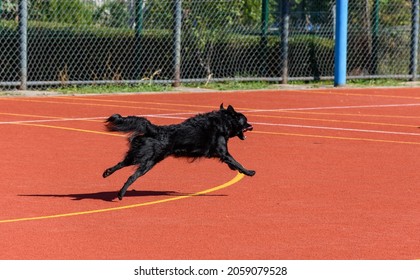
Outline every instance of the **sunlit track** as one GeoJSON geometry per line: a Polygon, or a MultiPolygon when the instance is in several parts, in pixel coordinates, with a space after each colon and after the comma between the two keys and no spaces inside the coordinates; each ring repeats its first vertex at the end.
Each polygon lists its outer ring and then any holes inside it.
{"type": "MultiPolygon", "coordinates": [[[[360,137],[344,137],[340,136],[318,135],[298,133],[294,133],[267,131],[254,131],[250,133],[263,134],[279,135],[288,136],[294,136],[312,138],[321,138],[342,140],[353,141],[362,141],[375,142],[386,143],[403,144],[420,145],[420,142],[404,141],[391,140],[379,139],[375,139],[360,137]]],[[[275,124],[261,123],[252,123],[255,125],[277,126],[286,127],[300,128],[322,130],[348,131],[353,132],[375,133],[378,134],[389,134],[409,136],[420,136],[420,133],[409,133],[397,132],[383,131],[365,130],[351,129],[328,127],[305,126],[301,125],[275,124]]],[[[63,130],[96,134],[103,135],[107,135],[121,137],[125,136],[122,134],[112,133],[101,131],[83,129],[71,127],[57,126],[48,125],[36,123],[28,123],[16,122],[11,124],[20,125],[63,130]]]]}
{"type": "MultiPolygon", "coordinates": [[[[255,121],[251,123],[263,126],[294,127],[292,128],[305,128],[325,130],[347,131],[352,132],[361,132],[368,133],[387,134],[414,136],[420,136],[420,133],[408,132],[362,129],[354,128],[330,127],[315,125],[296,124],[278,123],[257,122],[255,121]]],[[[8,113],[0,113],[0,114],[5,115],[28,117],[43,117],[48,119],[25,120],[19,121],[6,121],[0,122],[0,125],[5,124],[24,124],[54,122],[77,121],[90,121],[103,122],[107,117],[73,118],[68,118],[52,116],[44,116],[24,114],[8,113]]],[[[368,122],[362,121],[339,120],[331,119],[319,119],[299,117],[276,116],[268,115],[262,115],[248,114],[249,117],[275,118],[280,119],[291,119],[296,120],[325,122],[342,123],[354,124],[373,125],[413,128],[417,128],[418,126],[412,125],[389,123],[368,122]]],[[[144,117],[176,119],[182,120],[187,118],[179,116],[186,114],[190,115],[192,113],[179,113],[175,114],[145,114],[144,117]]]]}
{"type": "Polygon", "coordinates": [[[279,113],[286,114],[290,114],[297,115],[295,114],[306,115],[328,116],[335,116],[356,117],[361,117],[366,118],[364,117],[373,118],[383,118],[402,119],[413,119],[418,120],[419,118],[418,116],[414,116],[394,115],[376,114],[354,113],[345,113],[333,112],[329,113],[325,112],[300,111],[287,111],[285,112],[279,111],[279,113]]]}
{"type": "Polygon", "coordinates": [[[301,117],[281,116],[261,115],[247,114],[247,116],[252,117],[270,118],[283,119],[299,120],[317,122],[329,122],[338,123],[359,124],[368,125],[389,126],[402,127],[411,128],[418,128],[418,125],[411,125],[403,124],[391,123],[373,122],[361,121],[345,120],[331,119],[309,118],[301,117]]]}
{"type": "Polygon", "coordinates": [[[293,108],[289,108],[267,109],[258,109],[246,110],[243,112],[249,112],[253,113],[258,112],[278,112],[299,111],[304,111],[325,110],[332,110],[353,109],[378,108],[382,108],[403,107],[416,107],[420,106],[420,103],[416,103],[412,104],[391,104],[369,105],[364,105],[342,106],[331,106],[311,107],[293,108]]]}
{"type": "Polygon", "coordinates": [[[394,131],[372,130],[363,129],[347,128],[337,127],[315,126],[295,124],[294,124],[266,123],[253,122],[252,124],[254,125],[271,126],[288,127],[299,128],[303,128],[321,130],[333,130],[340,131],[361,132],[367,133],[384,134],[404,135],[408,136],[420,136],[420,133],[400,132],[394,131]]]}
{"type": "Polygon", "coordinates": [[[284,92],[290,92],[301,93],[303,92],[316,95],[317,94],[322,95],[353,96],[366,97],[373,98],[377,98],[404,99],[410,99],[419,100],[420,98],[420,97],[416,96],[412,96],[396,95],[392,94],[388,95],[384,94],[377,94],[357,93],[357,92],[361,90],[367,90],[365,89],[354,89],[353,91],[347,90],[330,90],[332,91],[320,90],[315,89],[313,90],[304,91],[300,90],[289,90],[284,92]]]}
{"type": "Polygon", "coordinates": [[[237,173],[235,177],[228,181],[215,187],[210,188],[194,193],[187,195],[182,195],[170,198],[151,201],[147,202],[132,204],[116,207],[98,209],[75,212],[48,215],[32,217],[26,217],[7,219],[0,220],[0,224],[7,223],[13,223],[20,222],[41,220],[62,218],[78,216],[95,214],[114,211],[118,211],[141,207],[150,206],[158,204],[166,203],[188,198],[191,198],[207,194],[229,187],[233,185],[243,179],[245,175],[237,173]]]}
{"type": "MultiPolygon", "coordinates": [[[[311,118],[287,116],[252,114],[258,112],[298,112],[302,114],[313,114],[333,116],[335,115],[356,116],[385,117],[383,118],[417,118],[414,116],[398,116],[376,115],[367,115],[331,113],[308,112],[302,113],[302,111],[309,110],[318,110],[335,109],[339,108],[343,109],[356,108],[363,108],[367,107],[371,108],[376,107],[380,108],[383,107],[400,107],[418,105],[420,104],[390,104],[386,105],[351,106],[331,107],[314,107],[310,108],[268,109],[263,110],[257,109],[249,109],[243,113],[252,113],[247,115],[250,117],[277,118],[299,120],[317,121],[326,122],[358,124],[370,125],[391,126],[399,127],[416,128],[419,126],[415,125],[402,124],[394,123],[372,122],[353,120],[322,119],[318,118],[317,119],[311,118]]],[[[89,121],[101,121],[107,118],[106,116],[101,117],[79,118],[53,117],[47,116],[38,116],[42,118],[47,118],[46,120],[42,119],[36,120],[25,120],[21,123],[29,122],[28,123],[56,121],[70,121],[74,120],[89,121]]],[[[156,118],[160,118],[177,119],[181,120],[186,118],[177,116],[197,114],[201,112],[182,112],[162,114],[142,114],[142,116],[156,118]]],[[[4,112],[0,114],[5,115],[17,116],[36,117],[38,115],[17,114],[4,112]]],[[[0,124],[5,124],[14,123],[13,121],[9,122],[3,120],[0,124]]],[[[81,105],[85,103],[69,103],[81,105]]],[[[97,104],[87,104],[93,106],[97,104]]],[[[106,106],[114,106],[109,104],[106,106]]],[[[44,102],[50,102],[49,100],[44,102]]],[[[118,108],[121,105],[117,105],[118,108]]]]}
{"type": "MultiPolygon", "coordinates": [[[[311,121],[328,122],[339,123],[358,124],[369,125],[390,126],[395,127],[418,128],[418,125],[413,125],[390,123],[369,122],[361,121],[340,120],[332,119],[318,119],[299,117],[276,116],[268,115],[258,115],[248,114],[248,117],[274,118],[279,119],[285,119],[298,120],[311,121]]],[[[0,124],[29,123],[54,122],[77,121],[89,121],[102,122],[108,117],[100,117],[78,118],[52,117],[44,116],[30,116],[32,117],[42,117],[47,119],[24,120],[20,121],[1,121],[0,124]]],[[[144,117],[157,118],[165,118],[170,119],[185,120],[187,117],[181,117],[168,114],[145,114],[144,117]]],[[[273,123],[260,122],[253,122],[254,124],[269,125],[277,125],[273,123]]],[[[19,116],[19,114],[10,114],[14,116],[19,116]]],[[[4,115],[9,115],[6,113],[0,113],[4,115]]],[[[24,116],[29,116],[31,115],[21,115],[24,116]]],[[[286,125],[284,124],[278,124],[281,125],[286,125]]]]}
{"type": "MultiPolygon", "coordinates": [[[[83,100],[111,103],[122,104],[133,104],[154,105],[159,105],[176,107],[180,107],[203,108],[207,110],[211,109],[210,110],[215,108],[215,106],[205,105],[197,105],[187,104],[177,103],[161,102],[139,101],[130,101],[113,99],[95,98],[90,98],[84,97],[83,100]]],[[[76,100],[81,100],[80,98],[72,97],[54,97],[59,99],[76,100]]]]}
{"type": "MultiPolygon", "coordinates": [[[[412,225],[418,215],[419,200],[418,159],[420,148],[420,100],[376,95],[405,95],[404,91],[331,89],[332,93],[307,91],[283,92],[198,93],[149,95],[145,94],[122,95],[0,98],[0,124],[2,148],[1,194],[3,199],[0,221],[0,238],[7,243],[1,253],[5,258],[28,259],[187,259],[191,258],[204,259],[418,259],[418,244],[419,228],[412,225]],[[232,105],[246,116],[253,127],[244,142],[234,137],[229,143],[230,151],[241,163],[256,170],[256,176],[247,177],[232,171],[218,160],[206,159],[192,161],[170,157],[136,183],[122,202],[117,199],[117,191],[134,170],[127,168],[107,179],[102,178],[103,170],[120,160],[127,149],[127,134],[107,131],[104,122],[112,114],[145,116],[156,124],[178,123],[193,115],[218,109],[221,102],[232,105]]],[[[407,95],[415,95],[415,91],[406,91],[407,95]]]]}
{"type": "MultiPolygon", "coordinates": [[[[62,104],[80,106],[101,107],[123,108],[142,109],[148,110],[165,111],[169,111],[175,113],[182,111],[186,113],[191,113],[191,111],[189,110],[179,110],[160,108],[145,107],[139,106],[120,105],[118,104],[101,104],[97,103],[75,102],[68,102],[64,103],[64,102],[40,99],[34,99],[16,98],[18,99],[13,99],[13,101],[18,102],[41,103],[46,104],[53,104],[64,105],[62,104]]],[[[10,99],[1,99],[0,97],[0,101],[2,100],[6,100],[10,101],[10,99]]],[[[83,99],[78,99],[81,100],[83,99]]]]}
{"type": "Polygon", "coordinates": [[[43,119],[28,120],[16,121],[0,121],[0,125],[7,124],[17,124],[22,123],[20,124],[31,123],[37,123],[56,122],[76,121],[93,121],[97,122],[101,120],[103,121],[106,118],[94,117],[92,118],[63,118],[43,119]]]}
{"type": "MultiPolygon", "coordinates": [[[[260,122],[251,122],[255,125],[268,126],[290,127],[299,128],[306,128],[328,130],[346,131],[359,132],[363,132],[385,134],[406,135],[415,136],[420,136],[420,133],[401,132],[393,131],[370,130],[364,129],[347,128],[318,126],[297,124],[274,123],[260,122]]],[[[93,118],[58,118],[53,120],[49,119],[42,120],[42,119],[37,120],[21,121],[14,121],[0,122],[0,124],[32,124],[50,122],[78,121],[93,120],[104,120],[104,117],[95,117],[93,118]]],[[[381,123],[381,125],[399,126],[406,127],[417,127],[415,126],[401,125],[391,124],[387,124],[381,123]]],[[[163,118],[180,119],[182,120],[186,118],[165,116],[163,118]]],[[[359,123],[377,125],[377,123],[351,122],[347,123],[359,123]]],[[[161,117],[156,115],[145,115],[151,117],[161,117]]],[[[336,120],[333,122],[344,122],[342,121],[336,120]]],[[[46,125],[43,126],[47,127],[46,125]]]]}
{"type": "MultiPolygon", "coordinates": [[[[324,106],[312,107],[290,108],[261,109],[256,109],[237,107],[236,109],[240,110],[245,113],[268,112],[308,111],[321,110],[350,109],[377,108],[407,107],[415,107],[420,106],[420,103],[410,103],[404,104],[388,104],[366,105],[338,106],[324,106]]],[[[133,106],[118,104],[86,103],[88,102],[67,102],[64,104],[72,105],[77,105],[92,106],[105,107],[128,108],[145,109],[163,111],[174,111],[173,107],[170,109],[158,107],[151,107],[133,106]]],[[[165,105],[169,106],[173,105],[186,107],[215,109],[215,106],[206,106],[186,104],[176,104],[160,102],[147,102],[125,101],[114,101],[115,103],[134,104],[142,104],[165,105]]],[[[53,104],[63,104],[65,102],[47,100],[43,100],[19,98],[12,100],[18,102],[29,102],[53,104]]],[[[60,97],[56,97],[56,99],[68,99],[80,101],[87,100],[92,101],[103,102],[103,99],[82,98],[60,97]]],[[[188,114],[195,113],[199,113],[200,111],[181,110],[177,109],[178,112],[173,112],[178,114],[183,113],[188,114]]],[[[10,101],[10,99],[0,99],[0,100],[10,101]]],[[[108,102],[112,102],[111,100],[107,100],[108,102]]]]}
{"type": "Polygon", "coordinates": [[[365,142],[384,143],[393,144],[416,145],[420,145],[420,142],[404,141],[391,140],[379,139],[370,138],[354,137],[333,136],[321,135],[312,134],[294,133],[282,132],[262,131],[254,131],[250,133],[263,134],[271,135],[286,136],[292,137],[315,138],[328,139],[339,140],[352,141],[365,142]]]}

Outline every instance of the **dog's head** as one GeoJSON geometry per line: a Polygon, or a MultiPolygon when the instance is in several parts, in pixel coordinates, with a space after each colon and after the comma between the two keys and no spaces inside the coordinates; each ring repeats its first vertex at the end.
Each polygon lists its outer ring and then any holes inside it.
{"type": "Polygon", "coordinates": [[[248,123],[247,119],[244,114],[235,111],[235,109],[230,105],[229,105],[226,110],[223,106],[223,102],[220,106],[220,111],[225,111],[230,118],[231,122],[231,130],[229,136],[230,137],[234,137],[236,136],[242,140],[245,140],[246,136],[244,134],[245,132],[253,130],[253,126],[252,125],[248,123]]]}

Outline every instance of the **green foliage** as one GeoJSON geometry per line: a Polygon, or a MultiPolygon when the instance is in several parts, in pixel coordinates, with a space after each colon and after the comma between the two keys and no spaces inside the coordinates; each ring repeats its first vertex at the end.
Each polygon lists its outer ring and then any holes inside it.
{"type": "Polygon", "coordinates": [[[0,0],[0,19],[4,18],[5,19],[13,19],[15,16],[18,10],[17,2],[13,0],[0,0]]]}
{"type": "Polygon", "coordinates": [[[95,10],[94,17],[95,23],[102,26],[106,26],[116,28],[120,28],[127,27],[130,19],[129,12],[125,3],[120,1],[107,1],[107,2],[95,10]]]}
{"type": "Polygon", "coordinates": [[[387,26],[410,25],[411,23],[411,1],[401,0],[380,0],[379,3],[380,7],[381,21],[381,25],[387,26]]]}
{"type": "MultiPolygon", "coordinates": [[[[28,49],[32,61],[43,61],[32,65],[29,76],[32,81],[54,81],[58,79],[58,73],[65,72],[69,80],[135,80],[148,77],[154,72],[162,68],[159,79],[168,80],[172,79],[173,70],[172,61],[173,53],[171,47],[173,36],[172,30],[166,29],[143,29],[140,44],[142,48],[139,54],[136,49],[135,31],[127,27],[123,28],[100,27],[92,25],[77,29],[75,24],[38,21],[29,21],[29,35],[33,36],[28,49]],[[101,52],[94,47],[99,41],[101,45],[101,52]],[[159,57],[165,59],[155,59],[159,57]],[[136,71],[141,68],[141,72],[136,71]]],[[[189,34],[191,40],[196,40],[194,44],[186,44],[181,55],[183,68],[183,78],[213,78],[236,77],[256,77],[260,75],[261,65],[267,63],[267,77],[279,77],[279,69],[280,57],[278,36],[268,36],[267,52],[270,62],[264,61],[264,56],[254,56],[261,52],[260,35],[233,31],[228,29],[217,33],[213,30],[202,30],[191,28],[189,32],[185,31],[182,36],[189,34]]],[[[290,37],[289,45],[290,53],[290,69],[289,73],[291,77],[311,76],[318,72],[322,76],[331,76],[332,66],[322,67],[317,65],[324,65],[320,60],[333,61],[333,40],[313,35],[296,35],[290,37]],[[322,59],[317,54],[323,54],[322,59]]],[[[0,47],[5,46],[16,45],[18,39],[15,31],[18,24],[14,21],[3,21],[0,31],[3,37],[0,47]]],[[[0,57],[5,64],[18,62],[11,56],[0,57]]],[[[0,74],[0,80],[13,80],[13,76],[5,76],[9,72],[0,74]]]]}
{"type": "Polygon", "coordinates": [[[29,2],[29,19],[34,20],[61,23],[66,23],[82,25],[87,25],[93,23],[93,4],[79,0],[51,0],[47,1],[39,0],[33,0],[29,2]]]}
{"type": "Polygon", "coordinates": [[[60,23],[65,23],[77,25],[90,25],[94,24],[107,27],[118,28],[128,27],[130,16],[126,3],[122,1],[108,0],[102,6],[97,6],[92,2],[80,0],[29,0],[29,14],[30,20],[37,21],[60,23]]]}

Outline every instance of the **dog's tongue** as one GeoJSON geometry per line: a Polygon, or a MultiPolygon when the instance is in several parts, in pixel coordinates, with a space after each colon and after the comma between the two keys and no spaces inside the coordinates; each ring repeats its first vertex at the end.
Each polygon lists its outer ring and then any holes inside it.
{"type": "Polygon", "coordinates": [[[253,126],[249,126],[249,127],[243,129],[243,132],[250,131],[254,130],[253,129],[253,126]]]}

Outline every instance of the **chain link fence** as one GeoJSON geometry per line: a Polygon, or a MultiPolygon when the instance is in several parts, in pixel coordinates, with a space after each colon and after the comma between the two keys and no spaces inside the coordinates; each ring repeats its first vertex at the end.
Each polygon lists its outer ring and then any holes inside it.
{"type": "MultiPolygon", "coordinates": [[[[149,0],[0,0],[0,88],[33,87],[41,88],[80,84],[126,83],[133,84],[148,82],[180,84],[188,82],[243,81],[261,81],[286,82],[290,80],[309,80],[332,79],[334,71],[335,1],[329,0],[149,0]],[[26,40],[21,38],[27,34],[26,40]]],[[[413,49],[417,51],[413,42],[414,19],[412,0],[349,0],[348,56],[347,71],[348,78],[415,78],[416,74],[410,72],[417,63],[417,55],[413,56],[413,49]]]]}

